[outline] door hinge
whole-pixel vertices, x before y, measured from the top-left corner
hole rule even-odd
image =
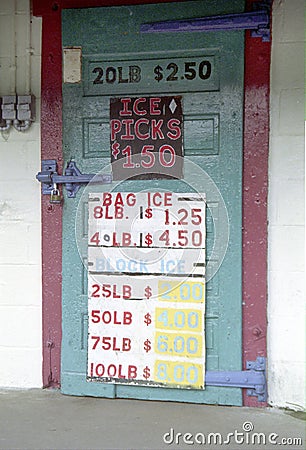
[[[263,42],[270,42],[270,15],[272,0],[264,0],[260,2],[253,3],[253,11],[241,13],[209,16],[198,18],[179,20],[174,20],[155,22],[142,24],[140,28],[140,33],[177,32],[203,32],[212,31],[251,30],[251,37],[261,37]]]
[[[50,195],[54,188],[54,185],[65,184],[68,198],[74,198],[82,184],[87,184],[90,182],[97,184],[110,184],[112,181],[112,174],[82,174],[74,161],[69,161],[65,170],[64,175],[59,175],[57,171],[57,164],[56,160],[42,160],[42,170],[36,174],[36,179],[42,183],[42,194],[46,195]]]
[[[232,387],[247,388],[247,396],[256,396],[259,402],[266,402],[267,400],[266,364],[266,357],[257,357],[255,361],[247,361],[246,366],[247,370],[241,371],[207,371],[205,377],[205,384],[208,386]]]

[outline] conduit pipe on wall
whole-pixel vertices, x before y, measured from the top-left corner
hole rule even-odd
[[[25,52],[26,56],[25,69],[25,94],[28,95],[31,93],[31,66],[32,44],[32,39],[31,20],[30,1],[28,0],[27,5],[27,10],[25,19],[26,23],[27,31],[27,38]]]
[[[22,121],[16,119],[15,121],[14,119],[13,125],[16,130],[19,131],[23,132],[29,129],[31,125],[31,121],[30,120],[26,120]]]
[[[5,120],[7,121],[3,121],[1,122],[6,124],[4,126],[0,126],[0,132],[6,131],[9,130],[12,124],[12,121],[10,120]]]
[[[10,44],[11,42],[10,49],[10,95],[16,95],[16,81],[17,69],[16,64],[17,66],[16,55],[16,4],[16,0],[14,0],[13,5],[13,10],[11,18],[11,35]]]
[[[31,66],[32,44],[31,12],[30,5],[30,0],[25,3],[25,9],[18,10],[18,1],[14,0],[12,7],[10,30],[9,64],[10,96],[3,96],[7,99],[4,103],[0,97],[0,132],[8,131],[12,126],[18,131],[23,132],[29,129],[32,123],[35,119],[35,98],[31,93]],[[16,20],[18,14],[24,26],[19,27]],[[20,40],[20,30],[25,30],[25,36]],[[17,90],[24,91],[23,95],[16,95]],[[22,58],[24,61],[24,70],[19,70],[22,63]],[[20,76],[18,79],[17,75],[18,67]],[[18,41],[21,45],[18,51]],[[18,99],[18,103],[16,107],[16,99]],[[15,100],[7,100],[15,98]]]
[[[26,55],[25,60],[24,83],[23,83],[25,95],[29,95],[31,90],[31,55],[32,51],[31,26],[31,21],[30,4],[28,0],[26,7],[26,14],[24,15],[24,19],[26,30],[25,47],[22,53]],[[28,119],[20,120],[20,118],[16,118],[13,122],[14,128],[18,131],[23,132],[29,129],[31,125],[32,121]],[[19,14],[16,5],[16,0],[15,1],[15,14]],[[34,120],[34,112],[30,111],[31,118]],[[15,41],[15,53],[17,48],[17,44]],[[15,33],[16,38],[18,33]]]

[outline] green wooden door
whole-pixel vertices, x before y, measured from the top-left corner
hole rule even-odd
[[[97,173],[110,164],[110,135],[109,118],[110,98],[125,95],[133,97],[176,94],[182,96],[185,165],[183,180],[132,180],[121,183],[117,190],[136,192],[142,190],[166,189],[174,192],[203,191],[207,193],[207,275],[209,279],[206,289],[206,370],[241,370],[241,193],[244,32],[178,33],[140,34],[140,24],[147,22],[172,20],[243,11],[245,1],[235,0],[230,2],[209,0],[162,4],[63,10],[63,47],[82,47],[82,81],[77,83],[63,82],[64,157],[67,162],[73,157],[82,173]],[[87,382],[86,378],[87,364],[87,273],[86,265],[87,211],[86,195],[82,196],[83,187],[75,198],[65,198],[63,210],[63,328],[61,387],[65,394],[148,399],[241,405],[241,389],[206,386],[206,390],[180,389]],[[206,188],[211,179],[220,190]],[[222,247],[226,244],[229,232],[227,251],[223,256]]]

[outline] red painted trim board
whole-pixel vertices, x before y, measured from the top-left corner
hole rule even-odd
[[[62,261],[61,256],[62,234],[62,208],[56,205],[50,205],[48,196],[42,196],[42,253],[43,313],[43,385],[58,387],[60,382],[60,359],[61,337],[61,277]],[[60,172],[62,168],[62,121],[61,70],[61,26],[60,13],[43,17],[42,40],[42,73],[41,116],[41,159],[57,159]]]
[[[262,42],[260,38],[251,38],[248,31],[246,35],[245,60],[244,139],[243,195],[243,368],[248,360],[255,360],[258,355],[266,356],[266,332],[267,322],[266,317],[267,295],[267,188],[268,166],[269,124],[269,77],[271,44]],[[33,0],[33,14],[43,16],[42,51],[42,78],[41,133],[42,159],[57,159],[60,171],[62,167],[62,133],[61,54],[61,9],[71,7],[84,7],[163,2],[165,0],[118,0],[67,0],[55,1]],[[61,271],[62,213],[60,207],[49,205],[49,199],[42,195],[43,304],[43,386],[60,386],[61,315]],[[265,406],[253,398],[247,397],[244,392],[244,406]],[[251,9],[252,0],[248,0],[248,9]]]
[[[243,247],[242,262],[243,272],[242,276],[243,302],[243,366],[246,367],[246,360],[254,361],[257,356],[267,356],[266,338],[267,334],[267,210],[268,176],[269,130],[270,63],[271,43],[262,42],[261,38],[253,38],[247,31],[245,46],[245,82],[244,105],[244,137],[243,180]],[[244,406],[265,406],[266,404],[258,403],[256,398],[248,397],[244,391]],[[248,1],[248,7],[251,8],[252,1]]]

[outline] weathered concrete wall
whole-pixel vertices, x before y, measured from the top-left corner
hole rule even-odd
[[[15,94],[22,95],[30,92],[37,97],[37,117],[35,122],[27,132],[18,132],[13,127],[8,131],[0,132],[0,362],[0,386],[11,387],[40,387],[42,383],[41,312],[41,250],[40,187],[34,176],[40,169],[40,128],[39,119],[41,32],[41,19],[30,18],[30,0],[1,0],[0,15],[0,96]]]
[[[269,287],[268,314],[268,327],[269,401],[271,405],[298,409],[305,406],[305,325],[304,230],[304,144],[304,83],[305,51],[304,47],[305,35],[305,0],[275,0],[273,11],[273,28],[271,78],[271,104],[269,178],[269,207],[268,211],[269,223],[269,263],[268,283]]]

